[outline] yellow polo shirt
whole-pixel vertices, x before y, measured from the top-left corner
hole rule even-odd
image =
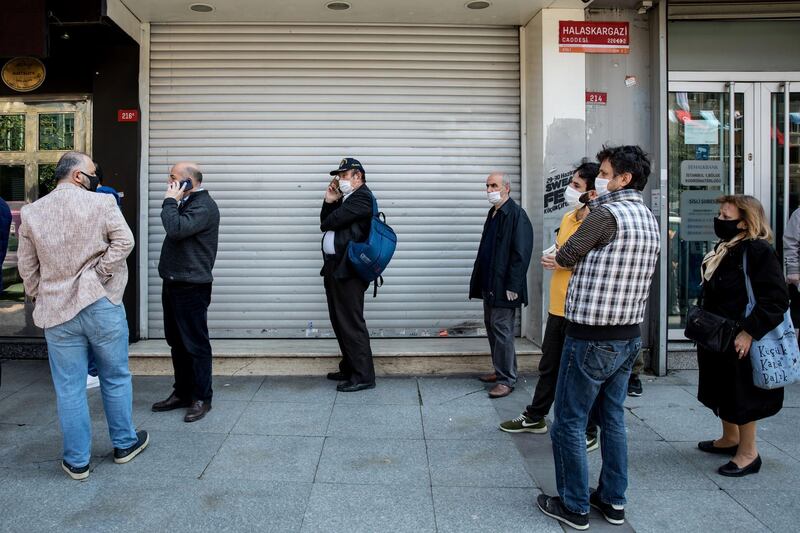
[[[568,270],[557,269],[553,272],[550,285],[550,300],[549,313],[561,317],[565,317],[565,303],[568,286],[572,271]],[[565,214],[561,222],[556,239],[557,248],[561,248],[564,244],[575,232],[581,224],[583,220],[578,220],[576,216],[578,208]]]

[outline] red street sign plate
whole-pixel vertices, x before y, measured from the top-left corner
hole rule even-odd
[[[588,90],[585,94],[586,104],[591,105],[607,105],[607,92],[588,92]]]
[[[559,51],[571,53],[594,53],[625,54],[629,53],[629,22],[575,21],[559,21]]]
[[[118,122],[139,122],[139,113],[137,109],[119,109],[118,112]]]

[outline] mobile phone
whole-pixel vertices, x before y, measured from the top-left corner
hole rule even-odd
[[[338,178],[334,178],[330,183],[329,186],[332,186],[333,190],[338,193],[340,192]]]
[[[187,191],[191,190],[193,188],[192,181],[189,179],[180,182],[180,187],[184,192]]]

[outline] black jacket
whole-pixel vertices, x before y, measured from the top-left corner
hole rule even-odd
[[[497,229],[495,245],[492,254],[490,304],[496,307],[513,308],[528,304],[528,298],[526,276],[531,257],[533,244],[533,231],[531,223],[525,211],[517,204],[510,197],[497,213]],[[482,298],[480,263],[480,248],[475,262],[470,283],[469,298]],[[486,220],[480,246],[484,246],[486,231],[494,209],[491,207]],[[514,301],[509,301],[506,297],[506,291],[512,291],[520,296]]]
[[[757,340],[780,324],[790,303],[779,257],[766,240],[745,240],[728,251],[710,279],[703,284],[702,308],[711,312],[739,322],[744,330]],[[732,343],[725,353],[710,352],[698,346],[698,364],[699,372],[698,399],[717,414],[722,420],[735,424],[744,424],[773,415],[781,409],[784,396],[783,389],[764,390],[754,387],[750,356],[739,359]],[[748,273],[757,305],[747,318],[743,318],[748,299],[743,272],[743,253],[747,249]]]
[[[162,205],[161,219],[166,232],[166,236],[162,246],[158,269],[160,277],[165,280],[192,283],[209,283],[213,281],[212,271],[217,254],[220,217],[217,205],[206,190],[192,193],[181,206],[173,198],[166,198]]]
[[[373,195],[365,183],[348,197],[345,202],[341,199],[333,203],[323,203],[320,214],[320,228],[322,232],[331,231],[335,232],[334,246],[336,251],[335,264],[333,271],[333,276],[338,279],[345,279],[358,276],[356,272],[351,268],[346,256],[347,246],[350,241],[363,242],[368,238],[373,214]]]

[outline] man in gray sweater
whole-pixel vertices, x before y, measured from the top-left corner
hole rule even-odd
[[[203,176],[197,164],[182,161],[172,167],[168,180],[168,186],[162,206],[161,219],[166,232],[159,263],[159,274],[162,279],[162,301],[166,341],[170,345],[175,377],[174,390],[167,399],[153,404],[152,410],[158,412],[188,407],[184,421],[193,422],[202,418],[211,409],[212,389],[211,384],[212,356],[207,323],[207,310],[210,303],[213,278],[212,272],[217,252],[220,215],[217,205],[202,185]]]

